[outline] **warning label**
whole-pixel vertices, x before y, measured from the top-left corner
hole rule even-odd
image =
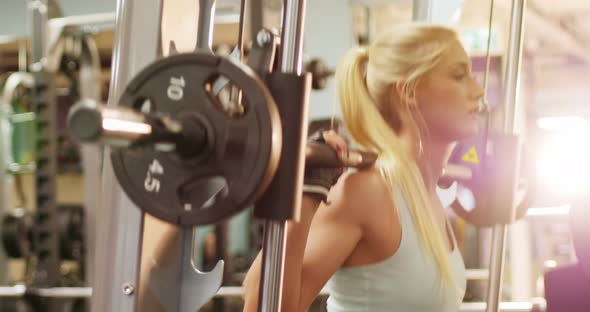
[[[462,160],[466,162],[475,164],[479,164],[479,160],[475,146],[473,146],[462,156]]]

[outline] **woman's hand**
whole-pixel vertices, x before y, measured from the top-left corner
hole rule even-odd
[[[303,191],[304,195],[311,196],[321,200],[325,201],[330,188],[336,183],[344,171],[344,167],[334,166],[324,166],[320,164],[314,164],[307,160],[304,176],[304,180]],[[331,149],[336,152],[341,161],[348,155],[348,145],[344,138],[339,135],[333,130],[325,131],[320,130],[309,136],[308,143],[308,147],[313,147],[315,152],[319,152],[315,156],[323,157]]]
[[[323,138],[326,144],[328,145],[337,152],[340,159],[343,160],[347,158],[348,152],[348,144],[343,137],[339,135],[333,130],[329,130],[322,133]]]

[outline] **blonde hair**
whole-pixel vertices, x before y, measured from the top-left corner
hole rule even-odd
[[[446,239],[442,239],[437,222],[428,201],[428,196],[424,180],[417,163],[401,142],[399,134],[402,127],[420,136],[425,135],[425,130],[411,105],[415,105],[416,88],[422,76],[437,64],[441,57],[459,37],[455,31],[446,27],[413,23],[408,25],[398,27],[380,35],[368,48],[355,48],[348,52],[338,66],[336,72],[337,87],[344,123],[351,136],[360,147],[375,152],[379,155],[377,166],[391,190],[396,186],[406,200],[421,242],[428,254],[433,258],[440,273],[441,281],[448,285],[455,285],[448,258]]]

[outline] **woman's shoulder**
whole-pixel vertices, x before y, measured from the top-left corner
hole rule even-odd
[[[357,207],[363,207],[363,212],[371,211],[373,207],[379,207],[392,198],[388,185],[378,169],[373,167],[364,170],[352,171],[346,173],[341,176],[328,195],[328,202],[344,207],[350,207],[354,211],[358,211]]]

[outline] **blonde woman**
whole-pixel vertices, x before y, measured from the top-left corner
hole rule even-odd
[[[355,143],[363,149],[377,153],[379,157],[374,167],[363,171],[349,172],[341,176],[324,201],[310,194],[304,194],[301,221],[288,224],[287,245],[282,311],[305,311],[323,287],[327,286],[330,292],[328,312],[361,311],[457,311],[465,290],[465,267],[450,226],[436,192],[436,187],[455,142],[476,135],[478,131],[477,115],[483,90],[471,74],[471,62],[455,31],[442,26],[407,24],[382,34],[367,48],[355,48],[347,53],[336,69],[337,86],[344,124]],[[259,290],[260,256],[252,266],[245,280],[245,311],[256,311]],[[341,152],[346,150],[346,144],[332,133],[325,133],[326,142]]]

